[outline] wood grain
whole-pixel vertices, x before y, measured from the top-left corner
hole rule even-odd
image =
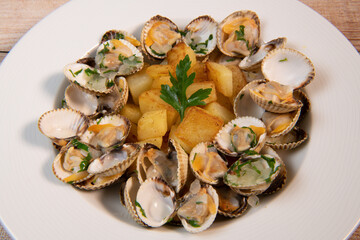
[[[15,44],[27,31],[39,21],[55,9],[68,1],[69,0],[0,0],[0,63]],[[358,51],[360,51],[360,0],[300,0],[323,16],[339,29]],[[360,226],[352,235],[348,240],[360,240]],[[7,235],[4,229],[0,226],[0,239],[10,239]]]

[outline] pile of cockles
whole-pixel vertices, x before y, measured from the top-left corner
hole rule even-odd
[[[211,16],[201,16],[193,20],[182,30],[168,18],[157,15],[146,22],[141,33],[140,41],[124,30],[110,30],[103,35],[99,44],[84,57],[64,67],[64,74],[69,83],[64,94],[63,107],[43,113],[38,122],[39,130],[52,140],[53,144],[59,151],[52,165],[53,174],[61,181],[83,190],[98,190],[118,182],[121,201],[136,222],[145,227],[159,227],[165,224],[181,225],[190,233],[198,233],[210,227],[218,214],[231,218],[239,217],[251,206],[257,206],[261,195],[274,193],[283,188],[286,182],[286,166],[275,150],[289,150],[297,147],[307,139],[307,133],[298,126],[310,108],[310,101],[303,89],[315,76],[314,66],[306,56],[294,49],[285,47],[287,39],[283,37],[263,42],[260,36],[260,21],[256,13],[246,10],[233,13],[218,23]],[[119,113],[129,98],[129,89],[126,78],[141,70],[146,62],[161,62],[177,42],[183,42],[192,48],[198,58],[226,65],[237,65],[244,73],[248,82],[234,98],[233,108],[236,118],[225,124],[212,141],[198,143],[188,154],[175,139],[168,139],[168,148],[164,150],[150,143],[137,143],[128,138],[131,128],[131,121]]]

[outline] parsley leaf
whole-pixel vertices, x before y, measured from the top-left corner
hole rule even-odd
[[[186,89],[193,83],[195,76],[194,72],[188,76],[187,73],[190,68],[191,64],[190,58],[187,54],[184,59],[180,61],[176,68],[176,78],[169,72],[170,76],[170,80],[173,85],[171,88],[169,85],[161,85],[161,93],[160,98],[173,107],[180,115],[181,121],[183,120],[185,111],[187,107],[199,105],[205,105],[204,99],[206,99],[210,94],[212,90],[211,88],[204,89],[200,89],[194,93],[187,99],[186,94]]]

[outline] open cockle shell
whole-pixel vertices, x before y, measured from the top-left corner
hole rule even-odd
[[[185,151],[178,142],[173,139],[169,139],[169,147],[168,158],[173,161],[177,161],[177,184],[174,186],[176,193],[179,193],[180,191],[184,186],[187,180],[188,172],[188,163],[189,159],[187,154]]]
[[[247,209],[248,205],[247,197],[238,194],[225,185],[226,186],[219,187],[215,187],[215,191],[216,190],[219,197],[219,204],[218,213],[223,216],[232,218],[241,216]]]
[[[131,34],[126,31],[122,30],[110,30],[106,32],[105,32],[101,39],[101,42],[99,43],[103,43],[109,40],[116,39],[118,40],[123,39],[129,42],[136,47],[140,46],[140,42],[137,40],[135,36]]]
[[[279,113],[285,113],[289,112],[294,111],[302,107],[302,103],[298,100],[293,98],[293,102],[289,103],[285,102],[276,102],[271,99],[269,99],[265,97],[258,93],[257,89],[261,84],[264,85],[271,85],[269,84],[280,86],[283,88],[287,88],[289,86],[284,85],[280,85],[275,82],[268,82],[264,83],[260,83],[256,85],[255,85],[250,89],[249,90],[250,95],[254,102],[262,108],[270,112]]]
[[[74,138],[82,135],[88,127],[89,121],[87,117],[81,113],[77,111],[70,109],[62,108],[64,109],[57,109],[49,111],[45,113],[39,118],[38,125],[39,130],[46,136],[51,139],[54,143],[60,146],[65,146],[70,140]]]
[[[101,174],[105,176],[111,176],[125,171],[135,160],[139,151],[140,147],[138,144],[128,143],[114,149],[91,162],[89,166],[87,171],[92,174]]]
[[[227,170],[227,164],[221,157],[218,153],[217,150],[211,142],[201,142],[194,147],[191,151],[189,157],[189,161],[190,167],[192,171],[196,178],[203,182],[214,185],[219,184],[223,176]]]
[[[267,131],[267,135],[270,137],[275,137],[279,136],[284,135],[291,131],[295,125],[296,125],[299,118],[301,112],[301,108],[298,109],[292,112],[286,113],[277,113],[265,112],[262,116],[262,120],[266,126]]]
[[[128,211],[130,215],[135,221],[137,223],[142,226],[147,227],[147,226],[139,217],[136,210],[136,196],[138,191],[140,187],[140,184],[138,180],[135,176],[132,176],[126,181],[123,194],[124,196],[124,200],[125,206]],[[120,194],[122,194],[121,191]]]
[[[201,186],[199,180],[195,180],[191,185],[189,193],[184,196],[183,201],[178,209],[177,214],[180,219],[183,226],[187,231],[193,233],[197,233],[205,230],[211,226],[215,219],[217,214],[219,203],[219,198],[217,193],[215,189],[210,185]],[[198,220],[202,219],[202,223]]]
[[[271,184],[267,190],[263,192],[263,194],[272,194],[278,191],[284,187],[286,183],[287,177],[287,172],[286,167],[284,163],[280,157],[271,147],[265,146],[261,151],[260,153],[265,155],[274,157],[276,160],[280,162],[279,170],[279,173],[271,183]]]
[[[141,45],[143,52],[152,58],[157,59],[165,59],[167,53],[172,47],[174,43],[181,39],[180,33],[178,33],[178,29],[177,25],[167,18],[159,15],[156,15],[146,22],[142,30],[141,35]]]
[[[139,189],[137,193],[135,205],[137,214],[142,221],[147,225],[153,227],[159,227],[165,224],[173,215],[176,209],[176,203],[175,192],[167,183],[162,180],[158,178],[150,178],[141,184]]]
[[[257,195],[262,193],[267,190],[279,174],[283,163],[278,156],[270,155],[264,153],[264,155],[246,155],[238,160],[231,166],[227,172],[224,177],[224,183],[228,185],[232,190],[239,194],[246,196]]]
[[[251,89],[261,83],[265,83],[266,81],[261,79],[260,80],[256,80],[249,83],[239,92],[234,100],[234,112],[236,117],[252,116],[260,119],[262,115],[265,110],[253,101],[250,95],[249,89]]]
[[[87,169],[86,164],[88,164],[96,158],[100,156],[101,152],[94,149],[89,146],[74,139],[61,149],[54,160],[52,165],[52,169],[55,176],[61,181],[65,183],[78,183],[86,180],[94,176],[88,172]]]
[[[283,37],[282,37],[270,41],[261,45],[259,49],[254,54],[247,56],[240,62],[239,67],[243,70],[245,70],[250,71],[261,67],[261,63],[265,56],[271,51],[276,48],[280,48],[285,46],[287,39]]]
[[[68,107],[81,112],[82,113],[90,117],[96,114],[99,104],[98,99],[95,94],[90,94],[84,91],[83,91],[71,84],[66,88],[65,93],[65,100]]]
[[[215,137],[214,143],[216,148],[221,152],[229,156],[235,157],[239,156],[248,150],[253,151],[259,151],[264,146],[266,137],[266,128],[264,123],[259,119],[252,117],[241,117],[233,120],[227,123],[218,133]],[[242,151],[236,151],[230,134],[235,127],[244,128],[251,128],[254,133],[256,137],[256,145],[254,146],[249,145],[249,148]]]
[[[185,28],[185,36],[183,36],[184,42],[194,50],[195,54],[199,57],[203,57],[211,53],[216,47],[217,42],[216,40],[217,26],[217,22],[211,17],[207,15],[203,15],[191,21]]]
[[[101,174],[98,174],[94,175],[90,178],[82,182],[75,184],[74,183],[74,187],[84,190],[86,190],[90,191],[102,189],[115,183],[120,179],[124,172],[122,172],[109,176],[105,176]]]
[[[102,95],[106,94],[112,91],[112,84],[114,80],[103,75],[95,69],[85,64],[79,63],[72,63],[64,66],[64,74],[69,81],[75,86],[80,88],[82,90],[87,92],[91,94]]]
[[[147,143],[141,149],[137,159],[137,166],[138,176],[140,183],[144,182],[147,178],[156,177],[163,179],[165,181],[176,190],[177,194],[182,189],[186,182],[188,174],[188,156],[179,144],[175,140],[171,139],[169,141],[169,151],[167,155],[154,145]]]
[[[96,52],[95,60],[97,69],[105,76],[112,79],[116,76],[120,76],[129,75],[134,73],[142,69],[144,62],[143,56],[139,50],[133,45],[129,42],[125,40],[121,39],[112,39],[100,44]]]
[[[276,137],[268,137],[266,140],[266,146],[269,146],[275,149],[282,150],[288,150],[296,148],[308,139],[308,136],[306,132],[300,128],[295,126],[289,133]]]
[[[119,146],[123,144],[130,131],[131,124],[129,120],[125,116],[121,116],[117,114],[109,115],[93,120],[91,123],[90,121],[89,127],[86,131],[81,137],[82,141],[89,144],[95,148],[101,149],[101,148],[106,150],[114,148],[115,146]]]
[[[248,56],[257,46],[259,41],[260,35],[260,21],[256,13],[248,10],[241,10],[243,11],[238,11],[231,14],[227,17],[218,25],[217,38],[217,45],[219,49],[223,54],[234,57],[239,56]],[[243,26],[243,29],[240,27]]]
[[[283,85],[287,85],[295,89],[303,88],[313,80],[315,76],[315,70],[312,62],[303,54],[293,49],[287,48],[277,48],[272,51],[263,59],[261,67],[263,73],[266,79],[270,81],[275,81]]]

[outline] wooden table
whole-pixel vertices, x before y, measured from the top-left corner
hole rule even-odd
[[[31,27],[55,9],[68,1],[69,0],[0,0],[0,63],[15,44]],[[360,50],[360,0],[302,0],[300,1],[312,8],[327,19],[340,30],[359,52]],[[349,240],[360,240],[360,226],[352,235]],[[0,239],[10,239],[4,229],[0,226]]]

